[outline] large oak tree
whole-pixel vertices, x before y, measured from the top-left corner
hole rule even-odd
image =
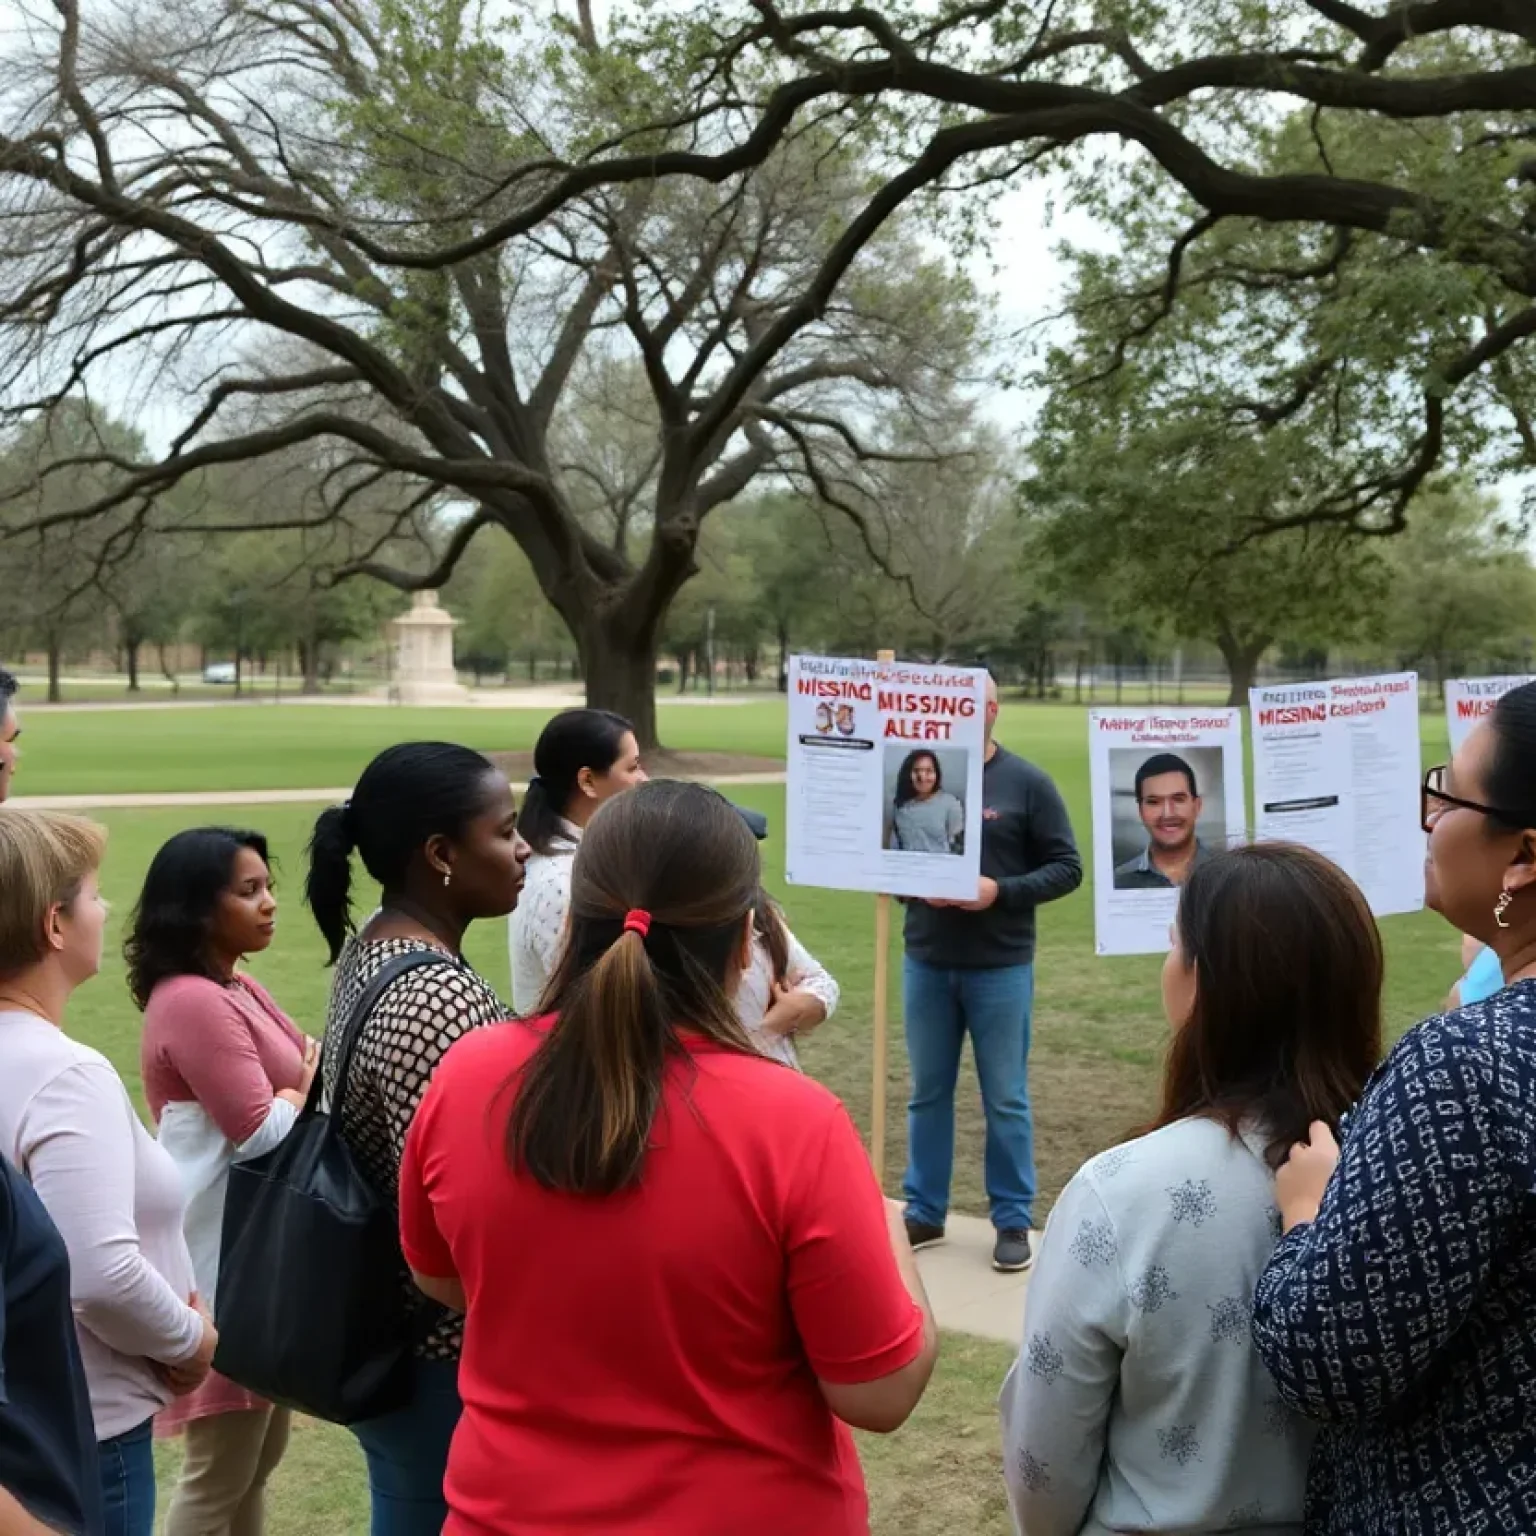
[[[639,129],[673,112],[676,96],[598,34],[589,14],[553,29],[522,15],[498,22],[463,0],[196,0],[91,9],[62,0],[36,16],[30,45],[5,65],[6,131],[0,137],[0,357],[7,406],[24,416],[78,390],[123,392],[124,379],[175,420],[166,451],[150,464],[119,463],[111,492],[59,516],[84,521],[111,508],[153,533],[165,490],[206,468],[323,443],[336,462],[323,508],[269,509],[250,528],[343,524],[350,553],[331,574],[370,574],[406,587],[439,586],[484,529],[514,537],[578,644],[591,701],[625,710],[654,742],[653,676],[661,622],[693,565],[701,520],[763,476],[813,491],[868,533],[867,471],[887,459],[891,435],[950,389],[975,347],[970,290],[908,230],[887,224],[847,283],[843,245],[872,184],[858,146],[814,118],[786,126],[761,160],[725,177],[600,181],[556,169],[633,141],[659,152],[689,129]],[[614,392],[631,406],[612,453],[590,435]],[[403,568],[385,553],[414,533],[432,556]],[[379,488],[392,489],[393,512],[378,514]]]
[[[130,492],[150,494],[191,467],[311,433],[347,442],[363,478],[388,470],[468,509],[434,569],[391,574],[404,583],[438,580],[486,523],[511,531],[579,642],[593,698],[646,713],[658,620],[689,571],[700,519],[759,474],[791,472],[856,518],[859,500],[842,492],[888,443],[868,430],[881,402],[953,368],[939,270],[914,271],[916,247],[892,222],[923,193],[951,190],[954,235],[991,186],[1050,171],[1071,199],[1144,204],[1165,239],[1161,275],[1127,325],[1128,343],[1224,263],[1258,286],[1325,282],[1365,244],[1390,333],[1409,348],[1390,365],[1336,348],[1294,357],[1260,408],[1275,413],[1359,368],[1380,369],[1379,411],[1358,464],[1281,507],[1277,521],[1392,529],[1436,466],[1484,446],[1462,421],[1491,380],[1511,423],[1510,452],[1536,457],[1524,386],[1536,320],[1536,10],[1525,0],[1209,0],[1196,8],[1159,0],[981,0],[830,7],[733,0],[638,14],[630,29],[600,40],[585,0],[565,27],[495,38],[463,3],[285,0],[116,7],[86,24],[72,0],[38,16],[33,53],[8,63],[0,175],[6,209],[0,313],[12,342],[8,385],[48,390],[150,346],[208,387],[163,464],[133,472]],[[643,366],[658,424],[652,503],[622,551],[580,516],[550,454],[551,425],[578,363],[618,336]],[[223,328],[255,323],[310,350],[302,367],[270,373]],[[282,400],[284,421],[259,433],[219,434],[224,403],[251,391]],[[1431,303],[1462,274],[1467,292],[1417,328],[1391,282],[1396,269]],[[1271,228],[1294,231],[1289,243],[1246,238]]]

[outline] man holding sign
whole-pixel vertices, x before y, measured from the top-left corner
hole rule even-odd
[[[909,1109],[909,1159],[904,1184],[907,1229],[914,1250],[942,1241],[949,1199],[954,1147],[954,1100],[964,1036],[970,1034],[981,1086],[986,1123],[985,1180],[997,1237],[993,1267],[1004,1272],[1023,1270],[1032,1262],[1029,1234],[1036,1185],[1027,1081],[1037,906],[1071,894],[1082,882],[1082,865],[1066,809],[1054,784],[1042,770],[1002,748],[992,737],[999,706],[996,684],[987,680],[979,888],[974,900],[911,900],[905,913],[905,1026],[913,1083]]]

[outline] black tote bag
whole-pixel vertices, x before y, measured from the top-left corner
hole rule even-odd
[[[322,1109],[322,1074],[317,1071],[305,1105],[285,1140],[268,1153],[230,1166],[223,1223],[215,1321],[220,1337],[213,1365],[225,1377],[273,1402],[337,1424],[348,1424],[402,1407],[412,1391],[411,1349],[418,1330],[401,1277],[403,1262],[394,1200],[382,1198],[358,1167],[332,1114]],[[342,1032],[332,1107],[342,1104],[356,1039],[385,990],[411,969],[445,960],[440,952],[424,950],[393,957],[362,992]]]

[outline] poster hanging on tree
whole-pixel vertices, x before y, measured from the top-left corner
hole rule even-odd
[[[1533,680],[1528,674],[1449,681],[1445,684],[1447,720],[1451,752],[1456,753],[1476,725],[1491,712],[1504,693]]]
[[[1089,711],[1089,747],[1092,810],[1096,953],[1104,956],[1166,951],[1181,886],[1203,859],[1246,836],[1241,710],[1234,709],[1103,708]]]
[[[987,673],[979,669],[796,655],[789,664],[786,879],[793,884],[942,900],[975,900],[979,883]]]
[[[1253,689],[1250,694],[1253,724],[1256,832],[1260,839],[1283,839],[1305,844],[1333,860],[1359,884],[1377,916],[1421,910],[1425,840],[1420,821],[1421,774],[1417,674],[1402,674]]]

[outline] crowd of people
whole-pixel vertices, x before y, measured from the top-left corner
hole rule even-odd
[[[1058,1200],[1037,1257],[1030,1246],[1035,1182],[1027,1072],[1037,908],[1076,889],[1083,872],[1064,804],[1048,776],[995,741],[991,693],[975,901],[907,904],[905,1010],[912,1079],[904,1200],[886,1200],[849,1114],[800,1067],[795,1041],[832,1016],[839,993],[762,885],[762,820],[702,786],[648,779],[629,723],[605,711],[570,711],[545,729],[522,807],[489,759],[458,745],[412,742],[383,751],[313,829],[303,894],[333,969],[323,1036],[313,1040],[243,968],[273,942],[277,904],[263,835],[212,826],[180,832],[155,855],[127,929],[126,954],[151,1134],[108,1058],[70,1035],[71,999],[102,963],[104,831],[87,819],[7,806],[0,824],[0,1536],[151,1536],[157,1506],[153,1437],[184,1436],[180,1478],[165,1500],[167,1536],[259,1536],[293,1415],[220,1370],[220,1345],[247,1328],[228,1256],[234,1185],[327,1115],[362,1181],[387,1204],[399,1244],[371,1285],[399,1300],[406,1376],[383,1408],[348,1420],[367,1462],[373,1536],[594,1532],[867,1534],[868,1504],[851,1430],[895,1431],[924,1396],[940,1345],[913,1251],[945,1236],[960,1050],[970,1035],[982,1088],[996,1268],[1035,1267],[1019,1356],[1000,1392],[1006,1490],[1025,1536],[1115,1532],[1391,1533],[1536,1531],[1536,1226],[1536,684],[1512,691],[1423,790],[1428,903],[1467,938],[1466,971],[1441,1012],[1408,1032],[1380,1065],[1384,958],[1374,919],[1352,882],[1319,854],[1278,842],[1207,853],[1182,885],[1161,991],[1171,1035],[1154,1123],[1086,1163]],[[512,1004],[463,957],[471,923],[508,918]],[[0,687],[0,796],[15,765],[13,687]],[[273,1267],[273,1314],[306,1307]],[[379,889],[378,906],[354,906],[356,863]]]

